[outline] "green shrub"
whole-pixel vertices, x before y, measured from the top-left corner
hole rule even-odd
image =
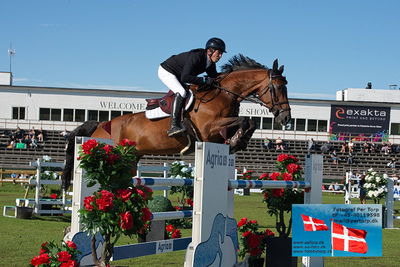
[[[149,208],[151,212],[160,212],[173,211],[175,210],[172,205],[171,201],[167,198],[163,196],[159,195],[157,196],[153,196],[153,199],[148,202],[148,208]]]

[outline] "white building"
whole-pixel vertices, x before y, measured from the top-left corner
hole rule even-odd
[[[340,122],[346,121],[343,116],[347,115],[346,119],[355,120],[357,124],[345,124],[351,129],[367,127],[373,130],[380,128],[393,143],[400,143],[400,90],[355,89],[351,88],[343,90],[337,92],[337,100],[289,99],[292,110],[292,121],[286,129],[273,123],[273,115],[265,108],[251,102],[241,102],[240,116],[251,117],[258,125],[254,137],[262,137],[305,140],[312,137],[316,140],[328,140],[331,135],[329,131],[333,126],[344,126],[334,120],[335,113]],[[26,130],[33,126],[37,129],[41,127],[48,130],[71,130],[85,120],[107,120],[125,113],[139,112],[145,110],[146,104],[145,99],[161,97],[165,93],[155,92],[91,89],[60,88],[44,87],[16,86],[6,84],[0,86],[0,128],[14,129],[18,126]]]

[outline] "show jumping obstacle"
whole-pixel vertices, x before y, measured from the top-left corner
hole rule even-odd
[[[195,148],[195,180],[190,179],[152,178],[132,178],[133,185],[162,186],[194,186],[194,205],[192,213],[188,212],[167,212],[153,213],[153,220],[161,220],[188,217],[193,216],[192,238],[186,238],[167,240],[122,246],[114,248],[113,260],[124,259],[147,255],[186,249],[185,266],[234,266],[237,262],[237,249],[239,248],[236,221],[233,217],[233,200],[235,188],[302,188],[307,189],[303,201],[308,204],[316,204],[321,203],[322,195],[321,189],[322,185],[322,155],[310,155],[306,157],[305,181],[280,181],[234,180],[235,174],[235,156],[229,154],[229,145],[197,142]],[[69,238],[77,236],[82,237],[78,211],[83,205],[83,198],[93,193],[97,188],[87,188],[83,180],[84,170],[77,168],[74,174],[74,188],[71,232]],[[322,258],[312,257],[303,257],[303,266],[320,266]],[[75,153],[81,144],[92,138],[80,137],[76,139]],[[99,141],[111,143],[111,140],[104,139]],[[75,166],[79,166],[79,162],[75,162]]]

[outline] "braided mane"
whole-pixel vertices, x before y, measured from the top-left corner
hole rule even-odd
[[[221,67],[221,72],[226,74],[235,71],[239,70],[254,69],[268,69],[267,67],[263,65],[248,57],[241,54],[238,54],[229,59],[227,63],[222,66]]]

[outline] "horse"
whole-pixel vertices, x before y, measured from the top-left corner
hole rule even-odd
[[[247,118],[239,117],[239,107],[241,101],[246,100],[257,103],[267,108],[274,116],[276,124],[286,125],[292,117],[287,95],[287,79],[283,76],[284,66],[279,67],[278,60],[274,61],[271,69],[245,56],[239,54],[230,59],[226,64],[221,67],[222,71],[217,79],[218,83],[210,88],[204,88],[200,86],[190,87],[195,99],[185,114],[187,129],[189,134],[176,137],[168,137],[167,133],[170,123],[170,117],[154,120],[150,120],[145,116],[145,112],[141,112],[119,116],[107,122],[88,121],[77,127],[70,135],[67,141],[66,158],[66,164],[62,175],[63,189],[69,187],[72,176],[75,136],[90,136],[96,138],[103,138],[112,139],[116,144],[125,138],[137,142],[138,158],[146,154],[165,155],[185,152],[189,153],[193,151],[194,145],[194,140],[207,142],[224,143],[229,144],[231,153],[245,149],[255,129],[255,123]],[[136,166],[132,166],[132,174],[136,173]]]

